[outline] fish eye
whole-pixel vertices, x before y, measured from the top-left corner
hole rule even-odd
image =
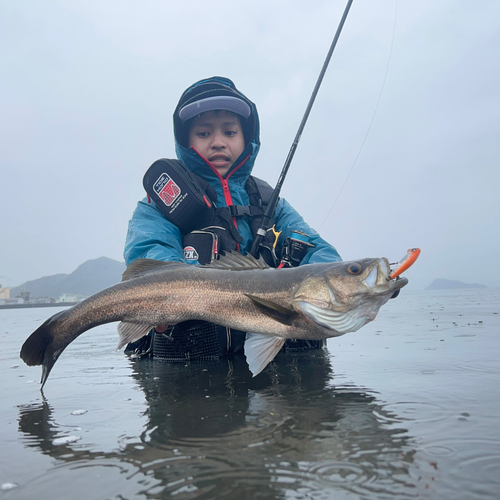
[[[346,271],[348,274],[355,275],[359,275],[362,271],[362,267],[360,264],[356,263],[352,263],[346,267]]]

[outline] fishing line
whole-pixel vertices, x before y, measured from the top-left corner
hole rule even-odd
[[[405,273],[407,276],[411,281],[416,283],[416,285],[420,286],[422,289],[423,290],[425,289],[424,285],[420,281],[415,278],[414,277],[409,271],[410,270],[406,270]]]
[[[355,166],[363,149],[368,136],[370,132],[379,106],[381,99],[382,94],[384,89],[392,56],[396,25],[397,17],[397,0],[395,6],[396,4],[394,23],[390,51],[387,64],[382,86],[376,105],[374,112],[369,125],[368,129],[353,163],[343,184],[335,200],[323,221],[319,226],[318,229],[319,231],[331,213],[344,189]]]

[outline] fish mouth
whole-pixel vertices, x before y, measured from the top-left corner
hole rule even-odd
[[[394,287],[398,290],[402,288],[408,284],[409,280],[405,277],[398,277],[394,280],[393,281]]]
[[[389,262],[386,258],[379,258],[373,266],[367,277],[363,280],[363,284],[371,291],[375,293],[382,294],[390,293],[399,290],[408,284],[408,279],[404,277],[398,277],[394,279],[390,278],[391,268]]]

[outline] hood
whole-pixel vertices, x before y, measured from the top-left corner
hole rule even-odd
[[[187,104],[209,97],[218,96],[238,97],[250,106],[251,112],[247,119],[241,118],[246,145],[244,150],[224,177],[231,175],[231,180],[245,182],[252,171],[254,163],[260,147],[259,131],[260,127],[256,105],[237,89],[231,80],[223,77],[213,77],[196,82],[182,94],[173,116],[176,154],[179,160],[191,171],[209,181],[215,179],[216,175],[206,163],[206,162],[193,148],[189,148],[187,142],[189,124],[184,126],[179,116],[179,110]],[[233,169],[244,161],[248,156],[248,159],[233,173]]]

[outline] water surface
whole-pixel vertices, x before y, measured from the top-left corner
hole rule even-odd
[[[24,338],[59,308],[1,310],[0,400],[2,449],[0,453],[0,497],[7,499],[41,498],[68,499],[230,498],[247,499],[400,499],[413,498],[498,499],[500,490],[500,388],[499,337],[500,289],[476,289],[472,290],[405,292],[385,306],[376,320],[359,331],[328,341],[328,350],[280,355],[264,373],[252,379],[243,358],[208,363],[170,364],[149,360],[133,361],[117,350],[116,324],[100,326],[84,334],[61,355],[41,395],[39,388],[40,367],[27,367],[17,356]]]

